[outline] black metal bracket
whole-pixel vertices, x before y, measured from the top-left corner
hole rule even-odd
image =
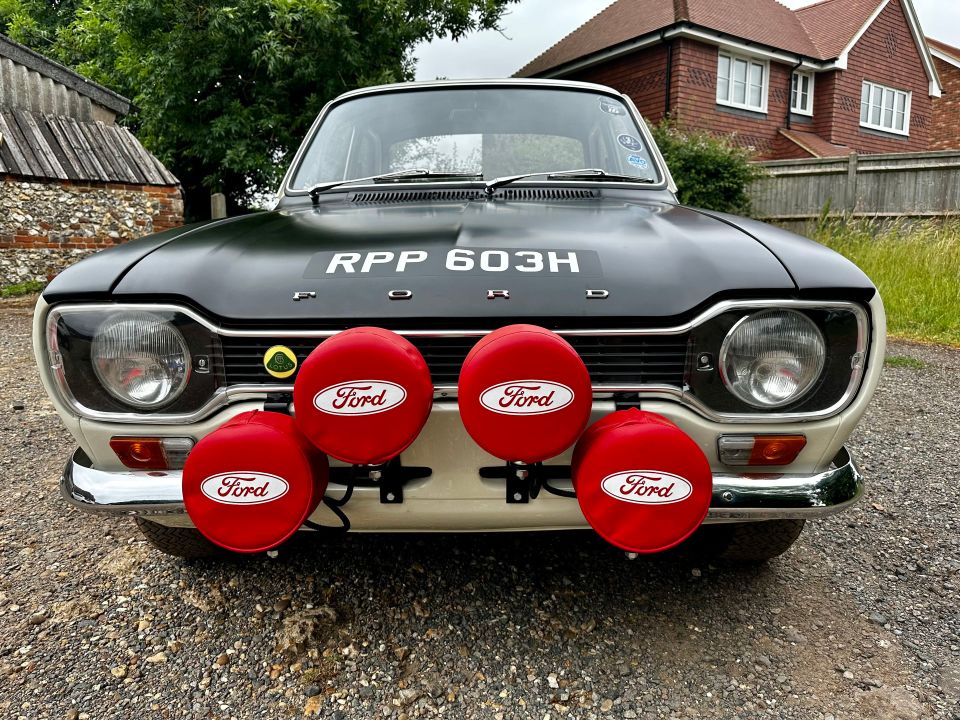
[[[571,467],[567,465],[545,465],[541,464],[525,465],[521,463],[507,463],[506,465],[481,467],[479,471],[480,476],[485,479],[506,480],[506,500],[507,504],[527,503],[532,499],[537,498],[541,490],[563,497],[576,498],[575,492],[555,487],[550,482],[554,480],[571,480]]]
[[[540,492],[542,476],[542,464],[538,463],[531,465],[509,462],[507,466],[506,481],[506,503],[511,504],[526,504],[532,499],[536,499]]]
[[[384,504],[402,504],[404,495],[404,486],[411,481],[429,477],[433,474],[430,467],[403,466],[398,458],[381,465],[338,467],[331,467],[329,476],[332,483],[343,485],[352,484],[356,487],[378,487],[380,491],[380,502]]]

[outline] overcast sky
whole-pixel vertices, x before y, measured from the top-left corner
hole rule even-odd
[[[516,4],[508,6],[508,13],[503,19],[503,34],[491,31],[474,34],[457,43],[445,40],[423,45],[417,50],[417,79],[433,79],[437,77],[462,78],[482,78],[507,77],[610,4],[612,0],[521,0]],[[960,47],[960,3],[955,0],[913,0],[925,34]],[[811,4],[810,0],[783,0],[784,4],[793,8]]]

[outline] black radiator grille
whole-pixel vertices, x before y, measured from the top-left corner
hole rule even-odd
[[[687,335],[655,336],[605,335],[601,336],[575,336],[566,338],[582,357],[588,369],[594,385],[660,384],[681,387],[685,368]],[[279,344],[286,345],[296,354],[300,364],[323,339],[222,337],[225,376],[228,385],[248,384],[291,385],[294,377],[281,380],[272,377],[263,368],[263,356],[269,348]],[[420,350],[428,364],[435,385],[456,386],[462,363],[478,337],[410,337],[410,341]]]

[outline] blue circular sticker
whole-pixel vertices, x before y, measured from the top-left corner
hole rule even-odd
[[[627,158],[628,163],[633,166],[640,169],[646,169],[648,166],[648,161],[644,157],[634,154],[630,154]]]
[[[643,146],[639,140],[633,136],[628,134],[620,134],[617,139],[619,144],[628,150],[633,151],[637,151],[641,150]]]

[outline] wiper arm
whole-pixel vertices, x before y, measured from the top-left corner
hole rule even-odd
[[[345,185],[366,182],[378,183],[389,182],[397,182],[407,179],[433,179],[482,178],[482,174],[476,173],[434,172],[423,168],[415,168],[370,176],[316,184],[307,189],[307,192],[316,204],[319,195],[325,192]]]
[[[610,173],[600,168],[585,168],[563,171],[529,173],[492,179],[485,184],[485,192],[488,197],[492,196],[495,190],[499,188],[520,180],[535,177],[544,176],[548,179],[597,180],[607,180],[650,184],[656,182],[648,178]]]

